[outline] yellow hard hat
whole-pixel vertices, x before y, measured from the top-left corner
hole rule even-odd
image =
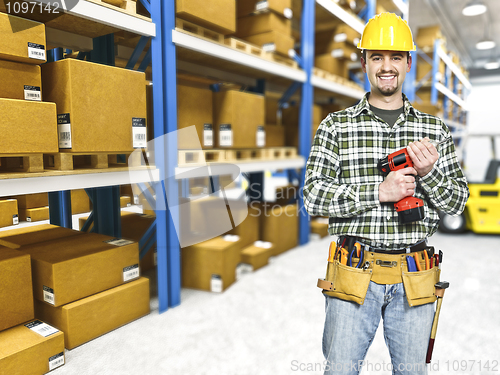
[[[358,49],[375,50],[408,51],[415,51],[416,48],[413,42],[411,30],[405,20],[393,13],[382,13],[370,19],[365,26],[361,39],[357,47]]]

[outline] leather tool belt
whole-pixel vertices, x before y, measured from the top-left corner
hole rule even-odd
[[[392,284],[403,283],[409,306],[416,306],[436,301],[435,289],[434,285],[439,281],[440,271],[438,265],[428,269],[423,253],[428,249],[414,252],[401,254],[387,254],[362,250],[363,254],[361,267],[357,268],[359,258],[352,258],[351,266],[343,264],[336,259],[328,262],[327,270],[325,279],[318,279],[318,287],[322,289],[324,294],[363,305],[370,281],[380,284]],[[409,256],[419,260],[422,271],[409,271],[407,260]]]

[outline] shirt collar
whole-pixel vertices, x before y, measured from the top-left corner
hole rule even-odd
[[[368,91],[363,97],[358,104],[354,106],[353,116],[358,116],[364,111],[368,113],[370,110],[370,105],[368,99],[370,93]],[[421,115],[411,104],[405,94],[402,94],[404,111],[406,117],[411,113],[416,117],[420,119]]]

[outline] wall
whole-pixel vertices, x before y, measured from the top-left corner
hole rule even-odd
[[[472,89],[467,101],[469,107],[468,122],[467,126],[468,130],[468,134],[465,145],[464,160],[465,172],[469,180],[474,182],[483,180],[486,172],[489,161],[494,157],[491,137],[485,135],[496,134],[495,141],[496,158],[500,160],[500,118],[498,114],[498,110],[500,103],[500,75],[471,79]]]

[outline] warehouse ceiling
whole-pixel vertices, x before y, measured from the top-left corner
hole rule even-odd
[[[469,69],[471,78],[488,75],[500,75],[500,69],[488,70],[483,68],[484,64],[492,59],[500,62],[500,0],[481,0],[488,8],[488,12],[475,16],[463,16],[462,11],[463,7],[471,0],[409,0],[409,24],[416,35],[418,28],[439,24],[447,41],[447,49],[455,52],[460,56],[462,64]],[[482,40],[487,36],[496,42],[496,47],[488,50],[480,50],[476,49],[476,43]]]

